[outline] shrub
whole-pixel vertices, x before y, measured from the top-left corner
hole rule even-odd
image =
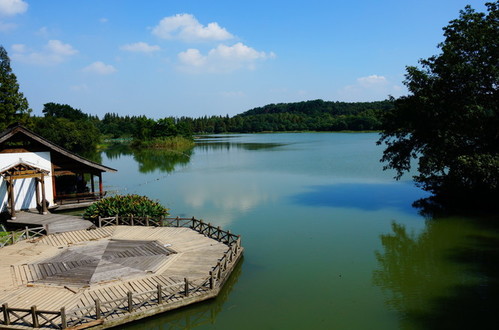
[[[84,217],[88,219],[94,219],[98,217],[106,217],[118,215],[125,216],[142,216],[159,217],[169,215],[168,210],[169,210],[157,202],[153,201],[147,197],[133,194],[131,195],[118,195],[101,199],[93,204],[85,210]]]

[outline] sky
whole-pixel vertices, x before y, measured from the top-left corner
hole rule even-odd
[[[406,65],[418,65],[418,60],[440,53],[437,44],[443,41],[442,29],[449,21],[459,17],[459,11],[468,4],[478,11],[485,11],[485,1],[471,0],[264,0],[239,1],[229,0],[79,0],[0,0],[0,43],[8,52],[13,70],[34,114],[40,116],[45,102],[65,104],[100,117],[109,112],[121,115],[143,115],[157,119],[166,117],[226,115],[232,116],[250,109],[272,103],[282,103],[321,99],[328,101],[362,102],[384,100],[390,95],[396,97],[408,94],[403,83]]]

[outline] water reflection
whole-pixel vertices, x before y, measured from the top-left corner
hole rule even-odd
[[[133,149],[126,145],[116,145],[109,148],[104,151],[106,155],[109,159],[117,159],[123,155],[132,155],[134,159],[139,165],[139,171],[142,173],[149,173],[158,170],[162,172],[170,173],[177,169],[180,164],[184,166],[189,163],[191,157],[194,149],[182,150],[148,149],[138,149],[140,150]]]
[[[238,142],[223,142],[217,141],[215,142],[196,142],[196,148],[202,150],[206,151],[211,150],[223,150],[228,151],[232,149],[240,149],[244,150],[253,151],[278,148],[287,144],[277,143],[254,143],[248,142],[244,143]]]
[[[131,324],[126,326],[127,329],[132,329],[136,330],[143,329],[159,329],[163,330],[176,329],[193,329],[201,326],[214,325],[220,312],[221,312],[231,293],[237,283],[242,271],[242,266],[244,259],[243,257],[240,262],[235,267],[230,277],[224,285],[218,296],[214,299],[204,302],[199,303],[152,317]]]
[[[451,218],[429,221],[424,231],[420,234],[408,233],[405,227],[396,223],[392,224],[393,233],[380,235],[383,251],[375,252],[379,267],[373,273],[373,283],[384,290],[387,307],[400,313],[400,327],[404,329],[461,329],[482,328],[496,319],[496,308],[499,298],[499,235],[496,229],[484,229],[465,219]]]
[[[359,209],[367,211],[373,211],[387,208],[391,208],[408,213],[415,213],[412,203],[426,194],[421,189],[417,188],[410,182],[400,182],[396,183],[341,183],[330,185],[310,186],[310,191],[293,196],[292,200],[298,204],[317,207],[339,207]]]

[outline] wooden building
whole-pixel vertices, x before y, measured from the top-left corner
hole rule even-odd
[[[0,212],[10,212],[11,218],[15,219],[16,211],[26,209],[37,209],[42,213],[46,213],[49,207],[54,207],[65,202],[75,203],[99,199],[105,195],[103,188],[102,179],[102,172],[116,172],[114,168],[107,167],[84,158],[53,143],[23,126],[17,125],[9,128],[0,134]],[[96,190],[95,178],[99,178]]]

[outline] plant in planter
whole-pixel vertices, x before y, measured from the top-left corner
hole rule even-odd
[[[147,197],[134,194],[130,194],[128,195],[118,195],[104,198],[96,202],[86,209],[84,215],[85,219],[95,219],[98,217],[108,217],[117,215],[124,216],[139,216],[160,217],[169,215],[169,209],[164,207],[159,203],[150,199]]]

